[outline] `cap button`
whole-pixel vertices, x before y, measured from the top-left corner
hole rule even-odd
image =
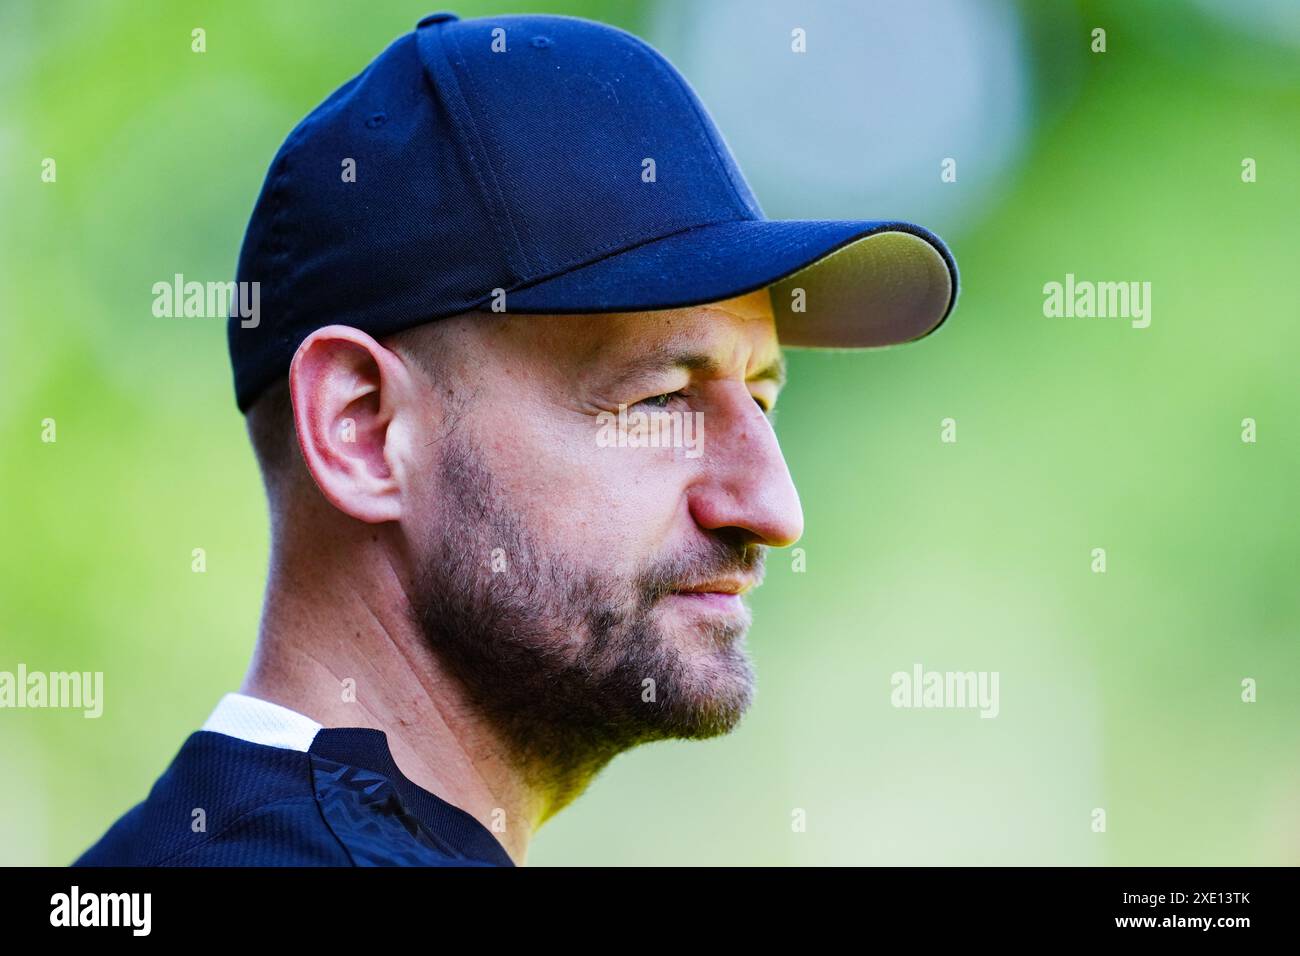
[[[457,15],[452,12],[444,11],[428,15],[421,19],[417,24],[417,28],[436,23],[446,21],[455,21],[459,19]]]

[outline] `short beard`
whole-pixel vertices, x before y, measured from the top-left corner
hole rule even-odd
[[[441,473],[445,520],[420,555],[413,610],[416,621],[441,664],[464,687],[469,704],[499,733],[513,763],[531,784],[549,790],[552,813],[573,799],[615,755],[640,743],[670,738],[701,739],[729,733],[738,723],[754,697],[753,667],[743,644],[749,619],[708,621],[690,629],[688,638],[701,644],[690,656],[683,655],[652,612],[664,596],[685,584],[731,574],[761,578],[765,548],[748,541],[738,529],[712,533],[706,550],[655,563],[629,581],[574,566],[543,548],[499,492],[479,452],[457,430],[445,437]]]

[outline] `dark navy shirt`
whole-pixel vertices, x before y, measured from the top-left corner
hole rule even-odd
[[[192,732],[145,800],[124,814],[104,836],[74,862],[76,866],[513,866],[513,862],[491,832],[470,815],[410,781],[396,768],[384,731],[366,728],[324,728],[317,730],[307,751],[267,745],[209,730]]]

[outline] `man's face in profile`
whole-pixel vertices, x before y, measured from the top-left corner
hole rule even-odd
[[[635,743],[668,737],[710,737],[733,729],[752,699],[754,675],[743,641],[751,618],[742,596],[761,581],[766,548],[791,545],[802,533],[801,507],[769,420],[782,380],[782,362],[767,291],[762,290],[724,302],[655,313],[543,316],[479,313],[450,320],[442,330],[446,381],[428,383],[439,424],[423,449],[429,455],[413,480],[417,510],[409,526],[418,578],[411,590],[415,616],[443,663],[468,686],[471,697],[527,756],[548,761],[604,761]],[[624,423],[654,413],[665,441],[609,440],[621,410]]]

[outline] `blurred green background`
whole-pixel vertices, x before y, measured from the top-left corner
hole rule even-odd
[[[915,3],[563,2],[448,5],[462,17],[525,11],[583,15],[627,28],[660,47],[698,89],[772,218],[912,218],[950,240],[964,284],[956,314],[940,332],[916,346],[868,354],[795,354],[776,426],[804,501],[806,573],[773,553],[750,640],[760,679],[755,709],[729,738],[646,747],[616,759],[586,795],[537,834],[529,864],[1290,864],[1300,861],[1300,517],[1300,419],[1296,367],[1300,352],[1300,5],[1293,2],[1023,2],[928,0]],[[0,238],[3,548],[0,552],[0,669],[104,671],[105,711],[97,721],[63,710],[0,710],[0,863],[67,864],[140,798],[223,693],[238,687],[256,636],[267,536],[261,488],[233,397],[222,321],[153,318],[151,285],[178,272],[197,279],[231,279],[244,226],[274,150],[301,117],[434,6],[410,2],[60,2],[0,6]],[[893,708],[889,675],[917,663],[929,669],[999,671],[1001,714]],[[1043,285],[1065,278],[1152,282],[1152,323],[1043,317]],[[792,27],[808,30],[808,54],[789,53]],[[207,549],[208,573],[191,573],[192,548]],[[940,420],[957,420],[957,443],[940,442]],[[192,28],[207,30],[207,53],[190,52]],[[1258,702],[1241,702],[1242,678],[1257,680]],[[940,162],[957,159],[957,182],[941,182]],[[1107,30],[1106,53],[1090,51],[1094,27]],[[1090,570],[1095,547],[1107,549],[1107,573]],[[57,443],[40,441],[44,418],[56,419]],[[1240,440],[1245,417],[1257,420],[1258,442]],[[1107,811],[1106,833],[1091,831],[1093,807]],[[57,160],[57,182],[41,182],[44,158]],[[1245,157],[1257,161],[1257,182],[1241,181]],[[791,830],[794,809],[807,811],[807,832]]]

